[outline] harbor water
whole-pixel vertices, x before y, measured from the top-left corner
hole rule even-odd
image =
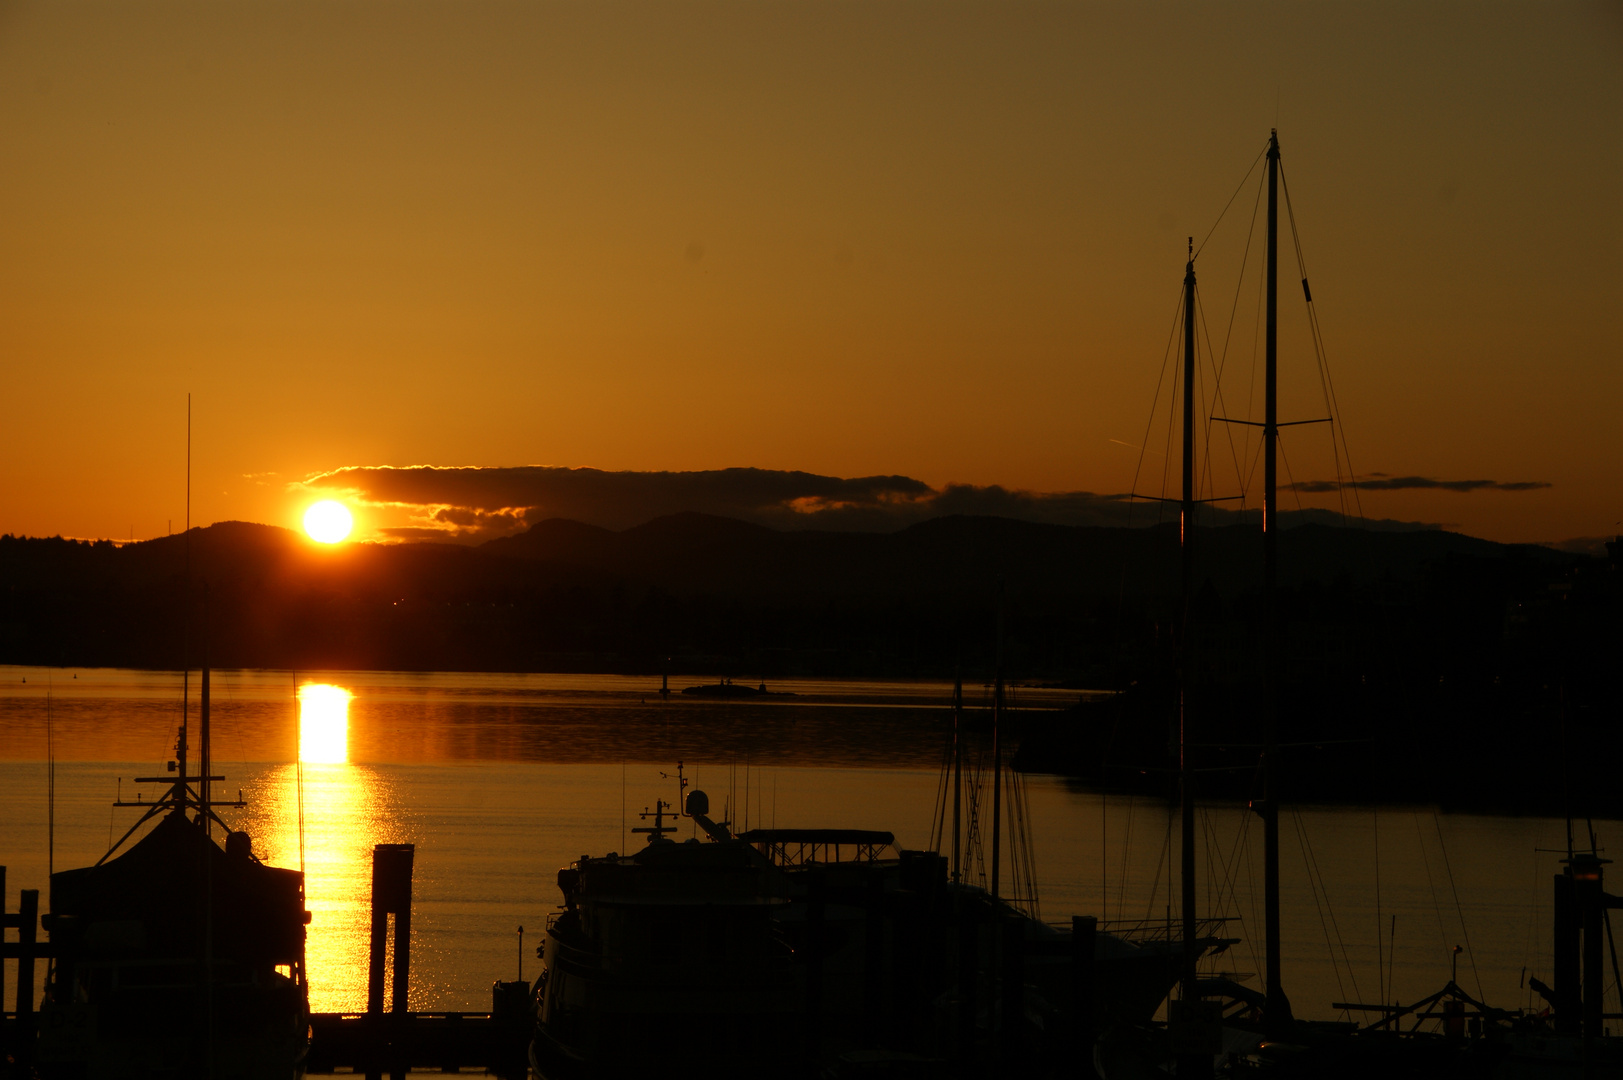
[[[677,798],[676,763],[735,826],[889,829],[900,847],[927,848],[942,820],[942,764],[950,729],[949,684],[810,681],[769,684],[774,696],[708,700],[675,692],[706,679],[673,679],[665,701],[657,677],[230,671],[212,674],[213,756],[218,798],[242,798],[246,807],[220,810],[265,862],[306,869],[311,1007],[321,1012],[365,1007],[370,851],[374,843],[416,844],[410,1002],[414,1010],[487,1009],[493,980],[534,977],[544,920],[559,907],[556,871],[578,857],[638,848],[642,810]],[[1299,1017],[1335,1018],[1334,1002],[1410,1001],[1440,988],[1457,965],[1459,985],[1497,1007],[1543,1009],[1527,980],[1551,977],[1551,884],[1567,841],[1562,820],[1437,814],[1432,808],[1296,807],[1281,814],[1284,982]],[[92,864],[140,817],[140,809],[113,809],[115,798],[152,800],[160,786],[133,781],[165,772],[182,712],[183,678],[171,672],[0,668],[0,865],[7,865],[8,908],[21,887],[47,891],[48,862],[61,869]],[[1168,919],[1177,839],[1165,801],[1102,795],[1056,777],[1026,776],[1004,820],[1023,820],[1041,917],[1058,923],[1077,913],[1130,922]],[[1261,820],[1238,806],[1210,806],[1200,811],[1200,914],[1224,918],[1237,945],[1202,965],[1260,986]],[[1019,707],[1055,709],[1076,700],[1075,691],[1020,689]],[[55,759],[55,807],[47,808],[47,759]],[[198,683],[192,675],[189,710],[196,732]],[[1594,822],[1603,848],[1619,826]]]

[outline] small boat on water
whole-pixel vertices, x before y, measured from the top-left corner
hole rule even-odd
[[[308,991],[305,976],[305,927],[309,920],[301,871],[267,866],[253,852],[249,834],[229,829],[214,809],[244,803],[211,798],[212,785],[224,778],[210,775],[207,669],[203,677],[199,770],[190,772],[187,724],[183,718],[168,775],[137,780],[169,784],[159,800],[116,803],[146,810],[137,823],[93,866],[55,872],[50,879],[50,914],[43,919],[56,962],[38,1013],[37,1071],[40,1077],[73,1080],[208,1077],[217,1080],[286,1080],[302,1076],[309,1043]],[[152,827],[126,848],[125,842],[150,821]]]

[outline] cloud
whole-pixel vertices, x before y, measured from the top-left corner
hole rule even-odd
[[[1373,473],[1356,481],[1356,487],[1365,491],[1424,490],[1443,490],[1462,493],[1483,490],[1514,492],[1550,488],[1554,484],[1544,481],[1445,480],[1416,476],[1393,477],[1383,473]],[[1298,481],[1287,488],[1303,493],[1324,493],[1335,492],[1344,486],[1343,482],[1331,480]]]
[[[1149,525],[1177,512],[1170,504],[1134,503],[1125,495],[1081,491],[1050,493],[956,483],[936,489],[921,481],[900,475],[841,478],[803,472],[746,468],[684,472],[639,472],[539,466],[512,467],[354,466],[312,476],[296,487],[344,497],[375,512],[378,536],[397,541],[429,540],[475,542],[518,532],[542,520],[561,517],[620,531],[673,512],[694,511],[729,517],[780,529],[887,532],[946,515],[996,516],[1032,522],[1079,526]],[[1203,509],[1203,521],[1219,525],[1255,517],[1239,510],[1213,506]],[[1336,512],[1314,508],[1290,515],[1290,522],[1345,523]],[[1409,529],[1434,527],[1418,523],[1385,521],[1365,523],[1373,529]]]
[[[347,496],[363,505],[405,511],[411,519],[410,530],[434,530],[441,539],[495,536],[519,530],[542,519],[562,517],[622,530],[659,516],[685,511],[697,511],[775,525],[805,528],[820,522],[845,522],[834,527],[861,528],[870,515],[893,516],[915,501],[931,499],[936,493],[925,483],[903,476],[876,476],[846,479],[802,472],[745,468],[684,472],[638,472],[540,466],[478,468],[355,466],[308,477],[299,487]],[[386,535],[418,536],[394,528]]]

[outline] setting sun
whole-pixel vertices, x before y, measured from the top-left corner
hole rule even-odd
[[[350,512],[342,503],[332,500],[324,500],[309,506],[304,517],[304,526],[309,536],[320,543],[335,544],[344,540],[349,534],[354,523]]]

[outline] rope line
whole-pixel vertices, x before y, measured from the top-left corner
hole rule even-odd
[[[1256,170],[1258,163],[1262,161],[1269,147],[1265,144],[1254,159],[1250,166],[1211,228],[1203,239],[1200,245],[1195,251],[1193,257],[1197,258],[1204,247],[1221,223],[1224,217],[1251,175]]]
[[[1352,464],[1349,446],[1325,346],[1316,307],[1311,298],[1311,291],[1305,284],[1309,277],[1283,165],[1281,162],[1280,174],[1299,272],[1303,283],[1310,331],[1320,372],[1321,386],[1332,423],[1332,451],[1336,458],[1338,493],[1343,505],[1343,517],[1347,516],[1345,493],[1341,491],[1340,464],[1345,459],[1347,469],[1346,486],[1351,490],[1356,513],[1361,524],[1367,524],[1361,503],[1361,498]],[[1340,447],[1337,451],[1337,432],[1339,432]]]
[[[1459,897],[1440,824],[1440,818],[1434,809],[1433,818],[1444,863],[1455,904],[1457,914],[1460,920],[1462,934],[1477,986],[1479,999],[1485,998],[1471,941]]]
[[[1321,901],[1318,883],[1312,871],[1312,863],[1303,834],[1299,813],[1293,811],[1292,816],[1304,861],[1308,868],[1308,881],[1324,937],[1333,973],[1337,983],[1339,997],[1345,1000],[1346,996],[1345,986],[1342,979],[1341,968],[1337,962],[1329,926],[1326,921],[1324,905]]]

